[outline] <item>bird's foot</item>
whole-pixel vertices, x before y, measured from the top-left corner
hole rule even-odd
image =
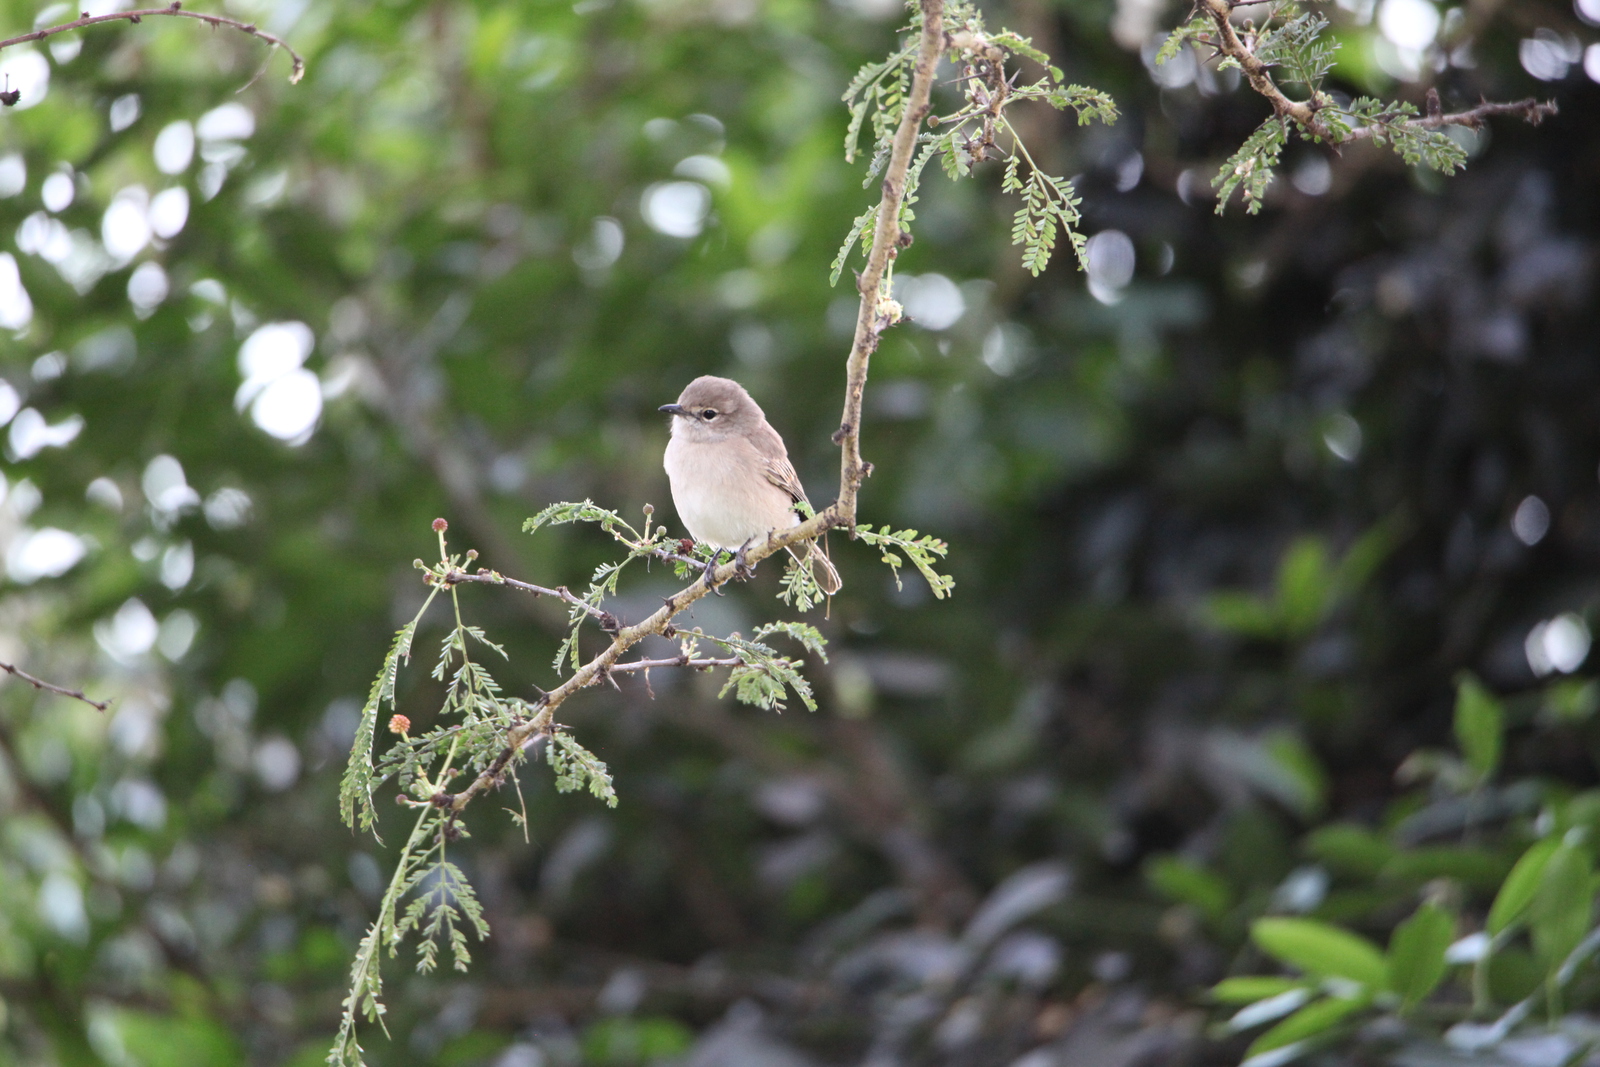
[[[754,577],[754,566],[747,562],[746,554],[754,539],[747,541],[735,552],[733,561],[735,565],[735,576],[742,581],[746,581]]]
[[[725,596],[724,592],[717,586],[714,580],[714,574],[723,550],[714,547],[703,572],[703,578],[708,590],[719,596]]]

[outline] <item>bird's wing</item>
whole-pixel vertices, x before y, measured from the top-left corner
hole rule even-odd
[[[793,466],[786,456],[766,458],[764,472],[767,480],[788,494],[793,502],[808,502],[803,487]]]
[[[787,454],[787,450],[780,435],[770,425],[764,423],[747,438],[750,445],[761,458],[766,479],[787,494],[793,502],[808,502],[803,486]]]

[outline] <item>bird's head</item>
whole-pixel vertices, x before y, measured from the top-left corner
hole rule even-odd
[[[676,403],[661,406],[659,410],[672,416],[672,434],[697,442],[708,442],[747,434],[765,421],[763,412],[746,390],[738,383],[730,379],[707,375],[693,380],[683,391]]]

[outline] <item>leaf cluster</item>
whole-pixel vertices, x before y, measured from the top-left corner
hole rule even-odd
[[[948,544],[932,535],[923,535],[913,529],[894,530],[887,524],[875,532],[870,525],[863,525],[856,530],[858,539],[880,550],[882,561],[891,567],[897,588],[903,588],[899,569],[908,560],[925,579],[936,598],[943,599],[954,590],[955,581],[952,576],[941,574],[936,570],[936,557],[941,559],[948,554]]]
[[[1081,126],[1097,119],[1108,124],[1117,120],[1117,109],[1108,94],[1090,87],[1065,84],[1063,71],[1028,38],[1009,30],[987,31],[981,14],[969,5],[954,5],[946,17],[952,43],[949,59],[957,64],[964,103],[954,114],[930,120],[936,132],[919,134],[920,149],[908,170],[899,219],[903,230],[914,221],[918,190],[925,165],[937,155],[947,176],[953,180],[969,177],[976,165],[989,159],[1007,159],[1003,191],[1020,193],[1024,199],[1013,228],[1014,243],[1023,247],[1024,265],[1036,276],[1047,266],[1061,233],[1066,232],[1081,264],[1085,239],[1078,231],[1080,202],[1067,180],[1040,171],[1006,115],[1006,108],[1018,101],[1042,101],[1059,110],[1073,109]],[[909,45],[883,62],[864,65],[843,96],[852,116],[846,142],[846,161],[853,161],[862,125],[870,111],[875,132],[874,155],[863,184],[871,184],[887,155],[900,115],[916,51]],[[858,240],[865,255],[869,250],[878,210],[874,205],[854,221],[833,262],[829,283],[836,283]],[[1008,71],[1009,62],[1019,56],[1045,67],[1046,77],[1030,84],[1016,85],[1017,71]],[[997,136],[1009,140],[1009,150],[997,143]],[[1027,177],[1020,176],[1019,165],[1026,162]]]
[[[1323,827],[1309,837],[1308,848],[1319,869],[1367,883],[1367,887],[1296,904],[1276,903],[1279,914],[1264,915],[1214,872],[1181,857],[1164,857],[1146,870],[1160,893],[1193,908],[1218,930],[1253,912],[1245,927],[1257,951],[1289,973],[1232,976],[1211,989],[1212,1000],[1230,1011],[1223,1032],[1260,1031],[1246,1053],[1245,1064],[1284,1064],[1320,1049],[1354,1040],[1362,1024],[1376,1015],[1394,1016],[1415,1032],[1434,1032],[1443,1045],[1460,1053],[1488,1054],[1504,1041],[1531,1030],[1530,1018],[1541,1007],[1559,1023],[1564,996],[1600,952],[1600,879],[1596,873],[1596,831],[1600,829],[1600,791],[1569,794],[1525,782],[1496,788],[1509,716],[1503,702],[1469,674],[1458,679],[1454,724],[1457,753],[1419,752],[1400,769],[1402,782],[1431,782],[1431,796],[1402,800],[1386,831],[1344,823]],[[1392,914],[1411,897],[1408,917],[1393,926],[1386,948],[1352,924],[1364,914]],[[1459,846],[1432,842],[1449,828],[1467,836]],[[1533,810],[1538,818],[1506,818]]]
[[[1292,102],[1286,95],[1273,100],[1275,115],[1257,128],[1223,165],[1211,183],[1218,191],[1217,213],[1223,213],[1235,189],[1241,193],[1248,213],[1257,213],[1292,129],[1305,139],[1341,145],[1357,134],[1392,149],[1410,166],[1424,166],[1448,175],[1463,166],[1467,155],[1460,144],[1444,132],[1418,124],[1415,105],[1361,97],[1346,105],[1322,90],[1323,83],[1333,66],[1339,42],[1329,34],[1330,22],[1322,15],[1293,0],[1280,0],[1264,8],[1259,23],[1238,34],[1243,47],[1265,67],[1278,73],[1281,83],[1303,87],[1314,120],[1288,110]],[[1184,47],[1200,44],[1219,46],[1221,39],[1210,14],[1195,16],[1171,32],[1155,56],[1156,64],[1168,63]],[[1226,55],[1220,66],[1240,68],[1238,55]]]

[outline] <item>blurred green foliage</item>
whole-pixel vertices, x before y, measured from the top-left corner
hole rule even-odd
[[[1116,101],[1123,117],[1108,130],[1041,107],[1024,133],[1043,170],[1076,178],[1094,283],[1061,263],[1035,280],[1018,263],[998,167],[957,185],[929,173],[898,293],[915,320],[885,336],[867,393],[865,522],[929,531],[948,544],[956,596],[936,600],[918,575],[886,580],[875,550],[834,538],[846,590],[829,608],[830,663],[807,662],[821,709],[777,714],[717,701],[721,677],[655,675],[573,705],[567,724],[615,775],[619,807],[558,793],[540,766],[475,812],[457,854],[494,930],[466,977],[391,971],[389,1033],[367,1042],[372,1063],[860,1063],[1036,1064],[1237,1062],[1264,1033],[1307,1054],[1495,1058],[1530,1027],[1575,1055],[1600,984],[1591,962],[1560,975],[1591,930],[1597,691],[1588,655],[1600,558],[1600,357],[1594,288],[1600,99],[1581,62],[1596,30],[1566,2],[1433,6],[1450,47],[1401,55],[1372,7],[1325,5],[1342,45],[1326,87],[1349,96],[1557,97],[1563,114],[1535,130],[1505,122],[1464,140],[1467,171],[1443,180],[1377,151],[1289,145],[1259,214],[1215,217],[1206,184],[1266,110],[1210,66],[1146,62],[1180,12],[1127,3],[1020,1],[991,13]],[[588,498],[629,516],[651,501],[669,524],[658,406],[697,373],[730,373],[762,400],[818,502],[835,479],[834,427],[854,302],[828,265],[870,196],[841,155],[849,74],[893,48],[897,5],[741,0],[236,3],[224,9],[284,35],[309,61],[303,83],[251,38],[157,18],[0,53],[13,86],[48,70],[48,91],[0,114],[0,405],[4,405],[0,660],[115,702],[108,714],[7,681],[0,685],[0,1063],[318,1063],[336,1026],[347,965],[392,867],[399,811],[380,795],[381,850],[337,824],[337,781],[375,665],[426,595],[410,562],[431,553],[436,515],[491,568],[541,584],[576,584],[610,554],[605,538],[580,528],[516,532],[550,502]],[[476,621],[507,648],[506,690],[531,698],[567,630],[561,607],[488,588],[462,591]],[[777,579],[767,573],[696,615],[719,633],[771,616]],[[418,669],[402,674],[396,705],[427,731],[444,690]],[[1441,969],[1442,915],[1495,950]],[[620,591],[622,614],[652,611],[673,580],[659,570]],[[7,34],[72,13],[4,3]],[[1287,1008],[1204,1026],[1217,999]]]

